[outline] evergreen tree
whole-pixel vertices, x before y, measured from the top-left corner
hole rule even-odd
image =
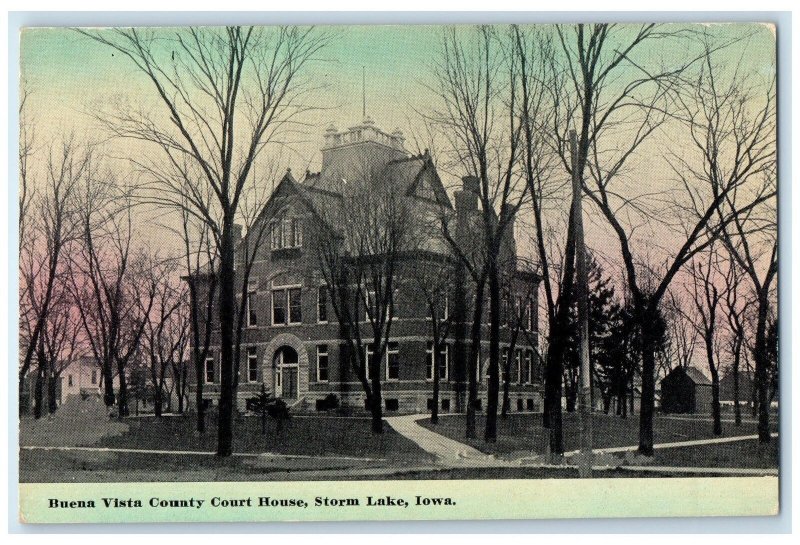
[[[597,376],[597,368],[608,368],[612,363],[613,358],[610,352],[614,347],[615,343],[613,339],[620,319],[620,307],[616,300],[614,288],[609,277],[604,276],[602,267],[590,253],[588,274],[589,292],[589,350],[593,384]],[[580,364],[579,357],[579,333],[577,317],[577,303],[573,302],[570,312],[568,344],[565,355],[564,383],[565,387],[566,410],[570,412],[575,411],[578,393]]]

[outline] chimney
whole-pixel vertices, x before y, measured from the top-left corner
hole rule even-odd
[[[241,224],[234,224],[233,227],[233,237],[234,243],[238,242],[242,239],[242,235],[243,227]]]
[[[471,176],[462,176],[463,189],[456,191],[454,195],[456,208],[457,213],[461,214],[471,212],[478,210],[479,182],[477,177]]]

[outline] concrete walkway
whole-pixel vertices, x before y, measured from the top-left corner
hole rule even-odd
[[[505,459],[486,454],[470,446],[444,436],[418,424],[418,420],[428,418],[427,413],[389,417],[384,418],[394,430],[415,443],[424,450],[435,455],[439,466],[451,468],[464,467],[498,468],[519,467],[566,468],[575,467],[569,460],[580,451],[565,452],[563,464],[557,465],[548,464],[546,455],[521,456],[510,459]],[[615,467],[635,472],[637,471],[663,473],[747,475],[777,475],[779,470],[772,468],[730,468],[620,465]],[[740,436],[704,439],[654,444],[654,449],[666,449],[736,442],[757,439],[757,435]],[[631,452],[638,451],[638,445],[592,449],[595,455]],[[611,470],[611,466],[594,466],[594,471]],[[778,433],[773,433],[771,437],[777,437]]]
[[[429,416],[424,414],[414,414],[389,417],[385,417],[385,421],[398,433],[417,444],[423,450],[436,456],[437,462],[441,465],[449,467],[510,467],[520,465],[510,461],[500,460],[491,455],[486,454],[470,446],[439,434],[419,425],[416,421]]]

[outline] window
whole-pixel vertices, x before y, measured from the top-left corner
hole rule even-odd
[[[286,324],[298,324],[302,322],[301,301],[301,287],[272,289],[272,305],[273,325]]]
[[[522,350],[515,350],[515,365],[517,372],[517,383],[522,384],[524,383],[522,379]]]
[[[329,378],[328,370],[329,366],[328,353],[328,345],[317,345],[317,374],[316,378],[317,382],[327,382]]]
[[[449,359],[449,345],[443,342],[440,348],[439,367],[439,378],[446,381],[448,377]],[[433,380],[433,370],[434,366],[433,361],[433,342],[428,340],[426,351],[427,360],[426,373],[426,380]]]
[[[271,249],[275,250],[281,248],[282,244],[281,223],[277,221],[272,221],[270,224],[270,237]]]
[[[526,400],[526,406],[528,411],[533,411],[534,409],[534,400],[530,398]]]
[[[301,323],[301,288],[288,288],[289,312],[289,323],[294,324]]]
[[[399,346],[397,342],[389,342],[387,348],[387,373],[386,375],[388,380],[395,380],[399,379],[400,360],[399,359]]]
[[[214,359],[213,356],[207,356],[205,363],[205,383],[213,383],[215,379]]]
[[[253,327],[257,325],[257,317],[255,303],[255,298],[256,292],[254,291],[247,292],[246,303],[247,327]]]
[[[530,384],[532,381],[532,350],[526,350],[525,355],[525,361],[522,370],[522,374],[521,383],[526,384]]]
[[[91,373],[91,383],[92,385],[96,385],[97,383],[97,372],[96,370],[92,370]]]
[[[247,377],[249,382],[257,382],[258,378],[258,366],[257,347],[248,347],[247,352]]]
[[[364,300],[365,305],[364,310],[364,321],[370,322],[369,321],[378,319],[378,309],[379,303],[375,295],[375,292],[370,290],[366,292]],[[383,300],[384,320],[385,323],[389,321],[389,316],[390,304],[395,303],[387,300]],[[396,290],[395,295],[396,297]]]
[[[449,299],[447,295],[443,295],[435,301],[437,312],[436,320],[447,320],[449,316]],[[430,305],[426,305],[427,309],[427,318],[431,319],[433,318]]]
[[[327,294],[328,296],[327,286],[320,286],[318,289],[318,302],[317,306],[318,320],[319,323],[327,323],[328,319],[327,314]]]
[[[517,411],[521,411],[520,412],[524,410],[524,404],[523,399],[518,399],[517,402]]]
[[[73,386],[73,375],[71,374],[69,375],[68,376],[68,386]]]
[[[446,398],[441,400],[441,406],[442,410],[446,412],[450,411],[450,399]]]
[[[302,224],[299,218],[293,218],[291,221],[291,247],[302,247]]]
[[[391,411],[393,412],[399,410],[399,403],[398,399],[394,398],[390,398],[385,400],[385,404],[386,408],[387,411]]]
[[[286,323],[286,309],[285,290],[272,290],[272,321],[273,325]]]
[[[372,375],[371,373],[372,365],[371,365],[374,354],[374,349],[372,344],[368,344],[364,346],[365,354],[366,369],[365,372],[367,380],[372,380]]]
[[[284,218],[270,222],[270,245],[272,250],[287,248],[298,248],[302,246],[303,237],[302,220],[299,218]]]
[[[535,322],[535,316],[534,311],[535,313],[534,303],[532,299],[528,299],[528,306],[526,314],[527,318],[527,328],[530,332],[534,330]]]
[[[507,366],[509,358],[509,351],[508,347],[503,347],[501,354],[501,363],[500,361],[501,370],[502,384],[509,383],[509,375]]]

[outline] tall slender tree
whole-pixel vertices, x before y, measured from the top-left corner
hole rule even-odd
[[[158,114],[124,111],[100,116],[109,131],[116,136],[141,141],[160,151],[159,165],[147,164],[146,169],[167,174],[154,176],[152,200],[164,206],[183,209],[206,224],[212,233],[217,250],[216,272],[221,362],[217,456],[230,456],[232,451],[235,378],[235,331],[236,299],[235,254],[235,222],[251,171],[258,156],[268,145],[281,143],[299,116],[310,108],[303,100],[311,85],[303,77],[306,68],[326,43],[326,36],[308,27],[232,27],[221,28],[187,28],[176,30],[168,39],[163,32],[138,29],[78,30],[83,34],[113,49],[131,62],[150,84],[162,109]]]

